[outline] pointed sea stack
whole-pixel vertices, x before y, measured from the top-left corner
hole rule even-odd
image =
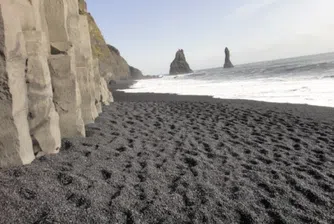
[[[228,48],[226,46],[225,51],[225,61],[224,68],[232,68],[234,67],[231,61],[230,60],[230,52]]]
[[[179,49],[176,53],[175,58],[171,64],[170,69],[170,70],[169,74],[171,75],[182,74],[189,73],[193,72],[190,68],[189,64],[187,62],[184,54],[183,49]]]

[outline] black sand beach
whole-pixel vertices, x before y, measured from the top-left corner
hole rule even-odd
[[[334,223],[334,108],[330,108],[301,105],[268,103],[242,100],[220,100],[202,96],[180,96],[164,94],[130,94],[114,91],[115,103],[106,107],[96,122],[87,127],[87,138],[64,139],[60,154],[42,157],[34,161],[31,165],[0,170],[0,223],[179,223],[317,223]],[[129,83],[119,83],[111,89],[124,88]]]

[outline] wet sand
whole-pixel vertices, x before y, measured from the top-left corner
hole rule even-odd
[[[116,91],[117,88],[125,88],[129,83],[123,82],[111,86],[116,102],[106,107],[96,123],[87,126],[87,138],[64,139],[61,154],[38,158],[31,165],[0,170],[0,223],[241,223],[334,223],[334,108],[287,104],[280,104],[238,100],[219,100],[204,96],[180,96],[165,94],[128,94]]]

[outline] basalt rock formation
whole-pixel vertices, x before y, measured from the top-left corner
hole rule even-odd
[[[169,74],[171,75],[182,74],[194,72],[190,69],[190,67],[186,60],[183,49],[179,49],[176,53],[175,58],[173,61],[170,66],[170,70]]]
[[[144,77],[141,71],[138,69],[129,65],[128,64],[126,60],[122,57],[119,50],[115,47],[111,45],[107,45],[111,53],[111,63],[112,67],[114,76],[115,74],[116,79],[139,79],[144,78]]]
[[[225,51],[225,61],[224,68],[232,68],[234,67],[231,61],[230,60],[230,52],[228,48],[226,46]]]
[[[104,58],[97,49],[103,48],[109,50],[106,44],[103,45],[101,32],[99,41],[95,41],[97,27],[92,28],[92,18],[86,11],[85,1],[79,0],[0,0],[0,6],[0,159],[0,167],[27,164],[33,161],[36,156],[47,154],[57,153],[61,146],[61,137],[70,137],[85,136],[85,124],[92,123],[102,110],[102,104],[109,104],[112,100],[112,96],[107,87],[107,83],[113,77],[111,65],[104,67]]]
[[[139,69],[135,68],[136,67],[129,66],[130,70],[130,73],[131,79],[143,79],[144,77],[142,73]]]
[[[119,50],[113,46],[109,45],[107,45],[111,54],[111,63],[113,70],[113,74],[119,79],[129,79],[131,78],[130,74],[130,70],[129,66],[127,62],[121,55]]]
[[[101,73],[101,75],[108,83],[112,80],[129,79],[130,77],[130,70],[128,65],[125,59],[121,57],[120,53],[116,48],[112,46],[107,44],[103,36],[94,19],[91,14],[87,12],[87,6],[84,0],[79,0],[79,14],[87,16],[88,20],[89,31],[93,57],[95,59],[98,61],[97,65]]]
[[[94,19],[91,15],[91,14],[87,12],[87,6],[85,1],[83,0],[79,0],[79,14],[87,17],[88,22],[89,34],[91,45],[93,59],[96,60],[96,65],[98,68],[100,72],[102,77],[108,82],[111,80],[116,78],[113,73],[113,70],[111,62],[111,55],[108,47],[103,36]]]

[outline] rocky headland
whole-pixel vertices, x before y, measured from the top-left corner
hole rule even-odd
[[[132,79],[143,79],[144,77],[143,73],[138,69],[134,67],[130,66],[129,65],[130,71],[130,75]]]
[[[170,66],[170,70],[169,74],[172,75],[182,74],[189,73],[193,72],[186,60],[185,55],[183,49],[179,49],[176,53],[175,57],[173,61]]]
[[[107,45],[110,52],[111,58],[110,60],[112,69],[113,69],[113,74],[114,74],[116,79],[126,80],[127,79],[131,78],[130,73],[130,68],[127,62],[121,55],[119,50],[113,46],[112,46],[108,44],[109,45]]]

